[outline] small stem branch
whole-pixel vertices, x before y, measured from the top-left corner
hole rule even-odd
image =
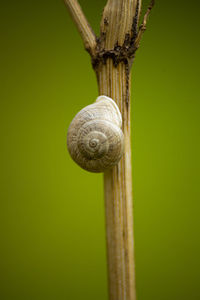
[[[150,13],[155,3],[155,0],[152,0],[148,8],[147,7],[147,12],[145,14],[142,22],[139,28],[139,29],[135,42],[134,48],[137,50],[139,48],[140,42],[144,32],[145,32],[146,28],[147,21]]]
[[[94,55],[96,46],[96,37],[85,16],[77,0],[64,0],[64,2],[68,8],[71,15],[76,25],[81,36],[86,50],[92,55]]]

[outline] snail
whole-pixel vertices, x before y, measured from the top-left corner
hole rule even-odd
[[[88,171],[98,173],[103,172],[117,164],[122,156],[124,149],[124,136],[121,129],[122,123],[122,119],[121,114],[117,105],[112,99],[106,96],[99,96],[94,103],[83,108],[73,119],[69,127],[67,137],[67,144],[69,152],[72,158],[79,166]]]

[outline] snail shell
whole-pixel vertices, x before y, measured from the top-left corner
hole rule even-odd
[[[117,105],[111,98],[104,96],[99,96],[94,104],[92,104],[82,109],[74,118],[69,126],[67,138],[67,144],[70,155],[75,162],[84,169],[91,172],[103,172],[118,163],[124,151],[124,137],[121,129],[122,123],[121,114]]]

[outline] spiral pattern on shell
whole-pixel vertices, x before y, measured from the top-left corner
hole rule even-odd
[[[121,114],[117,105],[111,98],[104,96],[99,96],[94,104],[89,105],[81,110],[72,121],[68,129],[67,144],[70,155],[75,162],[84,169],[91,172],[103,172],[110,168],[118,163],[123,153],[124,147],[124,137],[121,129],[122,123]]]

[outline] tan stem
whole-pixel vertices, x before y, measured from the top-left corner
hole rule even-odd
[[[132,198],[132,180],[131,153],[130,112],[130,95],[129,60],[128,56],[124,60],[120,56],[121,61],[117,63],[112,58],[108,58],[105,62],[101,62],[96,69],[100,94],[107,95],[116,101],[122,114],[122,118],[123,122],[122,127],[125,139],[125,149],[124,154],[119,164],[104,174],[104,186],[107,236],[107,252],[108,268],[109,290],[109,300],[136,300],[135,272],[134,255],[133,221]],[[107,4],[104,10],[101,25],[101,47],[105,53],[109,51],[116,51],[116,47],[122,47],[126,52],[126,40],[130,40],[128,47],[131,47],[131,42],[133,26],[134,22],[138,23],[138,18],[140,13],[141,1],[133,0],[108,0]]]
[[[100,66],[98,72],[99,93],[106,95],[114,99],[118,105],[123,116],[123,123],[122,127],[125,138],[125,152],[119,164],[104,174],[104,183],[105,201],[106,219],[107,241],[108,276],[109,282],[109,290],[110,300],[136,300],[135,275],[133,236],[132,194],[132,182],[131,159],[130,130],[130,101],[129,103],[130,89],[129,81],[126,64],[121,63],[116,67],[114,67],[112,59],[108,59],[106,64]]]

